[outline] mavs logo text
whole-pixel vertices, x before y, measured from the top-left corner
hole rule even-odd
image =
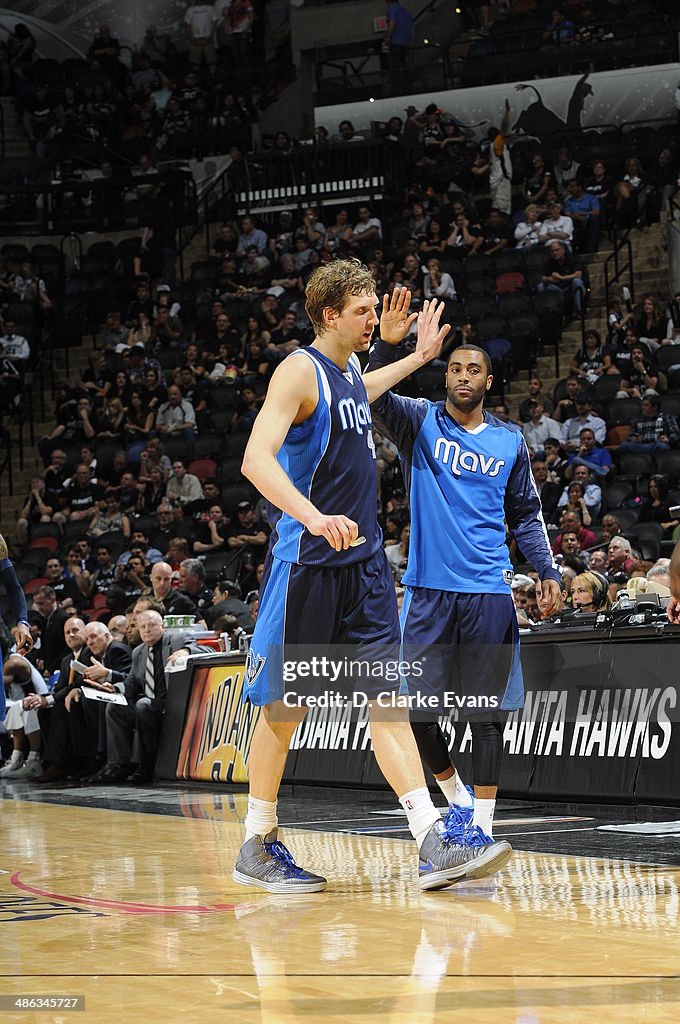
[[[450,468],[451,473],[455,476],[460,476],[463,471],[474,473],[480,473],[491,478],[497,476],[501,469],[505,465],[505,461],[494,457],[463,450],[457,441],[438,437],[435,443],[434,450],[434,458]]]
[[[338,402],[338,411],[340,418],[341,425],[343,430],[354,429],[359,435],[363,435],[365,428],[371,429],[372,420],[368,401],[361,401],[357,402],[351,397],[345,397]]]

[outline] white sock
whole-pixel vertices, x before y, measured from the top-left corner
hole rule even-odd
[[[456,772],[455,781],[456,789],[455,802],[457,806],[467,808],[472,807],[474,800],[466,788],[464,782],[461,777],[459,772]]]
[[[493,819],[496,799],[482,799],[476,798],[474,803],[473,822],[473,827],[478,825],[487,836],[493,837]]]
[[[264,837],[278,826],[277,807],[277,801],[271,802],[258,799],[249,795],[247,815],[245,821],[246,836],[245,841],[257,836]]]
[[[473,806],[473,800],[466,788],[459,772],[455,771],[453,775],[445,780],[436,779],[438,784],[449,804],[455,804],[460,807],[468,808]]]
[[[24,760],[24,755],[21,750],[13,749],[11,757],[9,763],[13,765],[19,765],[23,764]]]
[[[28,761],[40,761],[40,752],[31,750],[28,756]]]
[[[419,850],[431,827],[436,821],[441,820],[441,816],[434,806],[429,792],[426,786],[404,794],[399,800],[400,804],[406,810],[409,828],[418,845]]]
[[[456,803],[456,772],[453,775],[446,779],[440,779],[434,778],[449,804]]]

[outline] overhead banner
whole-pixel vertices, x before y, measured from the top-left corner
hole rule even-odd
[[[488,127],[500,125],[506,99],[510,105],[510,130],[545,142],[559,133],[650,119],[674,118],[677,113],[672,96],[680,81],[680,63],[648,67],[631,68],[533,81],[530,76],[524,81],[410,96],[404,96],[319,107],[315,109],[315,124],[335,133],[341,120],[349,119],[356,130],[368,130],[372,121],[387,121],[394,115],[406,119],[405,107],[412,104],[421,112],[433,101],[443,110],[451,114],[478,139],[485,137]]]

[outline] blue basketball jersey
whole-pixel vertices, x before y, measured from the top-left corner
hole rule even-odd
[[[468,593],[509,594],[513,572],[506,543],[506,522],[522,551],[542,578],[562,579],[553,558],[541,510],[540,500],[533,482],[528,451],[521,432],[512,424],[507,424],[485,412],[483,424],[469,431],[446,412],[445,403],[404,398],[387,392],[372,406],[377,428],[398,446],[410,499],[411,519],[408,566],[402,581],[407,586]],[[395,358],[392,350],[380,341],[371,353],[369,369]]]
[[[324,537],[313,536],[296,520],[286,513],[279,514],[269,547],[275,558],[291,563],[339,567],[369,560],[381,546],[382,536],[377,520],[377,496],[375,450],[372,434],[372,418],[358,358],[352,354],[345,372],[315,348],[304,348],[293,353],[287,358],[312,360],[316,369],[319,397],[315,412],[304,422],[290,429],[276,458],[294,485],[325,515],[344,515],[358,524],[359,536],[366,538],[364,543],[337,553]]]

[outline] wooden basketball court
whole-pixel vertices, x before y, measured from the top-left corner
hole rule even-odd
[[[293,899],[268,896],[232,883],[231,870],[242,835],[245,795],[211,787],[48,791],[17,782],[0,790],[3,836],[0,882],[2,942],[0,1023],[13,1020],[111,1024],[162,1021],[282,1024],[335,1020],[351,1024],[426,1024],[431,1021],[508,1022],[519,1024],[667,1021],[680,1020],[680,872],[671,842],[663,845],[665,864],[644,863],[640,841],[597,831],[597,819],[558,813],[538,819],[530,809],[503,815],[497,833],[524,847],[497,878],[426,895],[416,888],[413,842],[403,838],[403,824],[388,797],[379,794],[359,808],[351,794],[341,802],[309,796],[282,799],[281,820],[294,826],[282,831],[298,861],[329,876],[327,892]],[[85,997],[85,1009],[11,1009],[11,1000],[20,997]],[[601,854],[602,842],[634,847],[636,859]],[[548,842],[566,849],[578,839],[584,853],[530,852]],[[598,835],[597,856],[588,855],[585,837]]]

